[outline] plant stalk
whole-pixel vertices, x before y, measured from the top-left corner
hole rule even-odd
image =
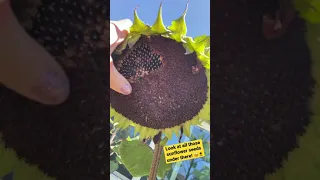
[[[160,145],[161,139],[161,131],[159,134],[155,136],[153,140],[155,144],[155,148],[154,149],[152,162],[150,171],[149,175],[148,180],[156,180],[158,167],[159,165],[160,158],[162,153],[162,148],[164,148]]]
[[[160,141],[156,144],[155,145],[153,157],[152,163],[150,171],[148,180],[156,180],[158,165],[159,167],[159,163],[162,152],[162,146],[160,145]]]

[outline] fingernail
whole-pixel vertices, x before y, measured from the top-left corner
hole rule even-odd
[[[69,93],[69,84],[68,80],[60,77],[59,76],[56,72],[49,72],[44,75],[42,80],[40,80],[39,84],[38,84],[32,88],[32,92],[33,92],[35,96],[39,98],[39,100],[46,104],[59,104],[66,100],[67,97]]]
[[[126,84],[120,89],[123,94],[127,95],[131,93],[132,89],[131,85],[127,84]]]

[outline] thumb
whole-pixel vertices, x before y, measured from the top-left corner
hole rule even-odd
[[[113,63],[112,58],[110,61],[110,88],[117,92],[125,95],[129,95],[131,93],[132,89],[132,88],[128,81],[118,72]]]
[[[132,21],[129,19],[122,19],[124,20],[114,21],[110,21],[110,53],[112,53],[117,46],[122,42],[124,41],[124,40],[127,36],[130,30],[130,28],[132,25]]]
[[[58,63],[37,43],[28,35],[20,25],[14,15],[9,6],[9,2],[8,1],[1,5],[0,22],[1,26],[0,31],[0,83],[20,94],[31,99],[44,104],[59,104],[65,101],[69,93],[69,82],[64,72]]]

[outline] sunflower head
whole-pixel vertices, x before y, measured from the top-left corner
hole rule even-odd
[[[210,87],[209,73],[210,65],[210,37],[205,35],[193,38],[186,36],[187,30],[185,20],[188,4],[180,17],[172,22],[170,26],[166,27],[163,23],[162,18],[162,5],[161,3],[156,20],[151,27],[138,18],[137,9],[134,10],[134,21],[127,38],[115,51],[113,54],[114,63],[117,69],[132,85],[133,91],[130,95],[126,96],[117,93],[113,91],[110,92],[110,113],[120,128],[126,128],[130,125],[135,127],[135,132],[140,134],[140,139],[152,138],[161,131],[164,134],[170,139],[173,132],[178,136],[181,129],[187,136],[190,136],[190,125],[195,125],[200,123],[204,120],[209,121]]]

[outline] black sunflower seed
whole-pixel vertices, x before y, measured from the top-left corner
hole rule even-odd
[[[197,59],[195,54],[185,55],[185,50],[182,45],[172,40],[158,36],[152,36],[150,37],[142,36],[132,49],[128,49],[124,51],[122,56],[118,57],[114,56],[114,62],[116,67],[131,83],[133,89],[133,93],[127,96],[121,95],[113,91],[110,92],[110,102],[113,108],[121,114],[138,124],[148,127],[158,129],[167,128],[180,125],[196,116],[202,108],[207,99],[208,86],[204,68],[201,68],[197,74],[192,74],[192,66],[197,65]]]

